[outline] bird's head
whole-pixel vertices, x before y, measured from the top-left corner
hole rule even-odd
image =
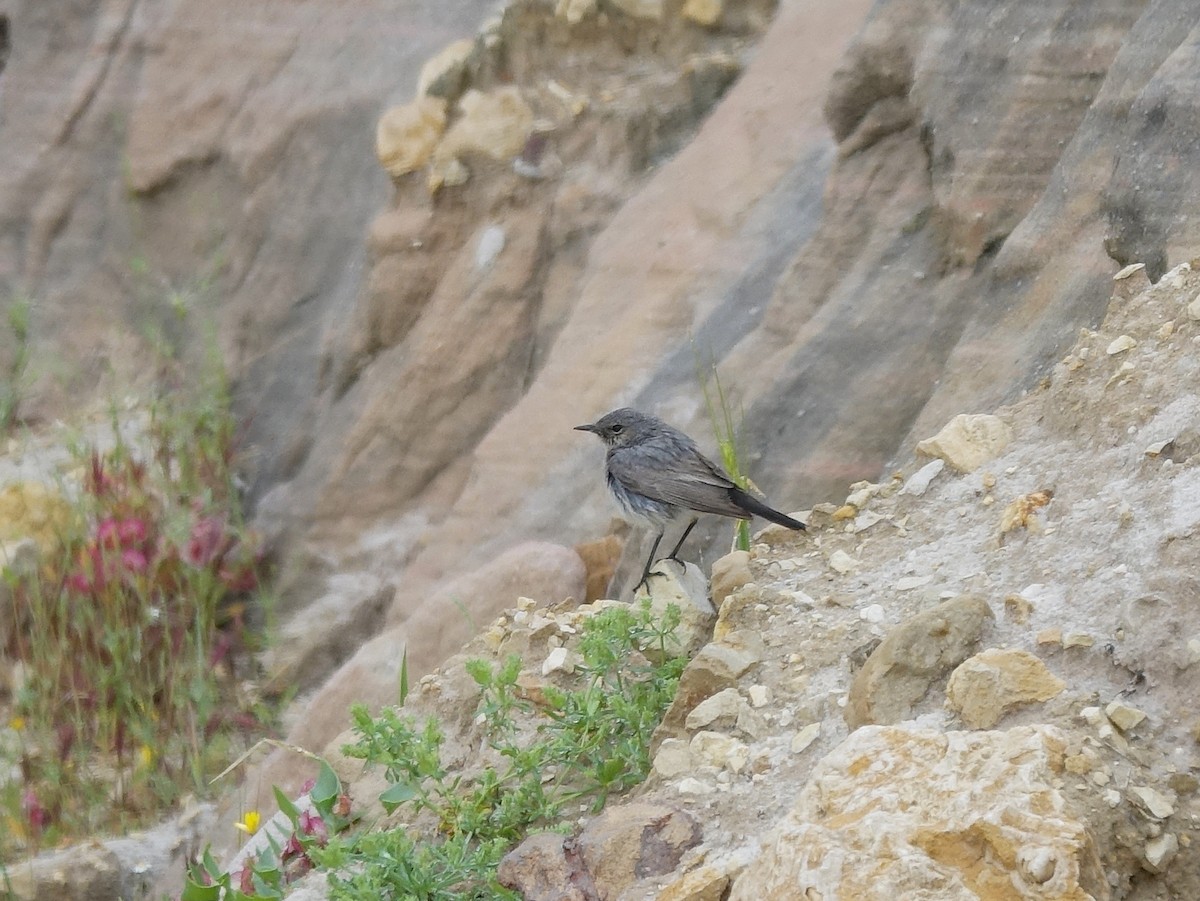
[[[610,448],[624,447],[635,444],[651,435],[658,424],[658,420],[630,408],[620,408],[605,415],[594,423],[576,426],[577,430],[589,431],[597,435]]]

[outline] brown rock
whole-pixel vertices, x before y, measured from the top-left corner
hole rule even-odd
[[[422,97],[408,104],[390,108],[380,118],[376,132],[376,157],[392,177],[399,177],[423,167],[431,157],[445,129],[446,121],[445,101],[435,97]]]
[[[583,602],[590,603],[598,599],[608,597],[608,588],[623,551],[624,541],[616,535],[608,535],[603,538],[575,545],[575,550],[583,562],[586,570],[586,587]]]
[[[524,901],[593,901],[597,897],[596,888],[579,852],[575,840],[553,833],[539,833],[528,837],[502,859],[497,870],[497,878],[501,885],[519,891]]]
[[[980,598],[963,595],[942,603],[893,628],[871,654],[852,682],[844,715],[846,722],[852,730],[869,723],[890,724],[907,719],[938,677],[967,658],[994,616],[988,604]]]
[[[749,564],[750,556],[748,552],[739,550],[729,553],[715,561],[712,566],[711,590],[712,604],[719,609],[726,598],[735,591],[752,580]]]
[[[1053,674],[1038,657],[1023,650],[993,648],[984,651],[965,661],[952,673],[946,689],[950,708],[971,728],[989,728],[1013,708],[1029,703],[1045,701],[1058,695],[1066,688],[1066,683]]]
[[[639,879],[667,874],[676,869],[685,851],[700,843],[703,829],[693,816],[681,809],[667,804],[634,802],[607,806],[602,814],[587,825],[579,836],[578,847],[595,884],[599,898],[615,898],[626,888]]]

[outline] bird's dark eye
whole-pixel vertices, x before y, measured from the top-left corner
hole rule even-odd
[[[610,430],[612,434],[618,434],[623,430],[623,426],[620,424],[615,424],[611,426]]]

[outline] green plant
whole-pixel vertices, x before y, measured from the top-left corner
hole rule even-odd
[[[698,375],[705,401],[707,412],[718,444],[722,464],[735,483],[744,490],[757,491],[749,478],[742,473],[736,441],[736,430],[730,406],[719,377],[715,362],[707,367],[711,375],[712,391],[708,378],[697,364]],[[748,520],[738,520],[735,529],[735,549],[748,551],[750,546],[750,524]]]
[[[9,723],[18,738],[0,758],[21,774],[0,786],[0,804],[8,829],[0,829],[0,857],[98,831],[120,830],[157,816],[186,792],[204,791],[209,776],[263,728],[264,711],[240,686],[242,667],[257,638],[245,621],[246,604],[261,584],[261,556],[256,537],[243,527],[233,473],[235,431],[223,372],[195,379],[192,395],[167,394],[152,406],[143,449],[126,443],[114,415],[115,446],[106,451],[84,444],[75,450],[83,482],[70,497],[70,515],[59,537],[59,549],[26,574],[5,573],[19,616],[10,649],[26,674]]]
[[[428,718],[422,727],[394,708],[372,718],[362,706],[351,711],[360,740],[344,749],[345,754],[384,768],[391,785],[379,798],[389,812],[404,809],[409,826],[334,838],[312,853],[315,863],[331,870],[332,897],[341,901],[420,899],[427,901],[469,901],[518,897],[497,884],[495,868],[505,851],[535,828],[555,828],[566,804],[586,799],[594,811],[602,807],[607,797],[639,783],[650,772],[649,737],[673,696],[686,659],[672,646],[680,612],[674,607],[658,622],[647,603],[639,607],[612,606],[588,620],[581,632],[575,688],[546,690],[544,708],[531,703],[519,690],[520,659],[512,655],[496,667],[478,659],[467,663],[468,671],[483,691],[479,706],[486,742],[497,762],[472,775],[451,775],[442,758],[444,736],[436,721]]]
[[[0,382],[0,430],[8,431],[17,421],[21,395],[25,385],[30,354],[29,341],[31,304],[27,298],[17,298],[10,300],[7,311],[7,324],[14,341],[13,354],[3,378]]]

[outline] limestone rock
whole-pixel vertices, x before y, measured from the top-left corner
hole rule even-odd
[[[659,803],[633,803],[611,804],[584,828],[577,841],[581,856],[595,884],[598,897],[615,898],[637,879],[670,873],[677,867],[684,852],[698,844],[702,836],[702,826],[692,815],[677,807]]]
[[[400,177],[421,168],[428,162],[444,132],[446,124],[445,101],[434,97],[423,97],[410,103],[389,109],[382,116],[377,124],[375,151],[380,163],[392,177]]]
[[[688,742],[681,739],[671,738],[663,741],[654,755],[653,764],[654,771],[663,778],[673,778],[692,771],[693,766]]]
[[[705,865],[665,884],[655,897],[655,901],[720,901],[729,883],[729,876],[723,869],[710,865]]]
[[[1068,899],[1109,899],[1109,888],[1091,836],[1054,785],[1061,772],[1065,737],[1053,727],[1022,727],[1006,731],[941,733],[925,730],[869,726],[855,731],[817,765],[793,809],[763,842],[761,854],[734,881],[729,901],[805,901],[814,897],[883,901],[907,897],[923,897],[933,890],[939,899],[966,901],[979,898]]]
[[[452,43],[430,59],[422,66],[418,79],[417,94],[418,98],[428,96],[442,98],[453,102],[462,91],[466,81],[466,71],[467,63],[475,47],[475,40],[463,39]]]
[[[1146,717],[1146,712],[1118,700],[1114,700],[1105,707],[1105,712],[1114,725],[1123,732],[1127,732],[1137,727]]]
[[[988,604],[980,598],[964,595],[942,603],[893,628],[869,657],[852,682],[844,715],[851,730],[869,723],[889,724],[907,719],[938,677],[967,658],[994,616]]]
[[[648,583],[652,611],[659,622],[671,605],[679,607],[681,618],[674,631],[675,641],[667,647],[669,653],[683,651],[690,656],[708,640],[716,614],[708,598],[707,582],[700,570],[693,564],[682,564],[669,560],[660,560],[654,565]],[[652,658],[660,652],[655,648],[646,648],[642,651]]]
[[[724,725],[732,726],[742,712],[748,705],[736,688],[727,688],[699,703],[687,716],[685,723],[687,729],[694,730],[709,726],[721,719],[727,720]]]
[[[506,161],[517,155],[523,148],[533,126],[534,114],[516,86],[509,86],[485,92],[472,89],[463,95],[458,104],[459,116],[446,132],[434,153],[435,163],[439,165],[468,154],[479,154],[498,161]]]
[[[577,24],[596,12],[598,0],[558,0],[555,11],[556,16],[565,20],[571,25]]]
[[[933,480],[941,473],[945,466],[945,461],[939,458],[928,462],[907,479],[900,492],[902,494],[917,496],[921,496],[925,494]]]
[[[718,24],[724,11],[724,0],[686,0],[680,14],[685,18],[706,27],[711,27]]]
[[[636,18],[657,21],[662,21],[664,14],[665,0],[611,0],[612,4],[627,15]]]
[[[693,738],[689,746],[691,760],[698,765],[715,767],[737,773],[744,769],[749,760],[749,748],[745,743],[731,736],[711,731],[700,731]]]
[[[989,414],[959,414],[934,436],[918,443],[916,447],[917,452],[941,459],[960,472],[971,472],[1003,452],[1013,438],[1011,427],[999,417]]]
[[[711,642],[703,647],[687,666],[681,676],[675,697],[655,732],[653,745],[657,747],[666,737],[682,738],[688,734],[685,725],[686,717],[699,703],[725,689],[736,686],[738,678],[761,660],[763,655],[761,638],[750,632],[736,631],[727,635],[723,640]]]
[[[1051,672],[1039,658],[1023,650],[993,648],[984,651],[965,661],[952,673],[946,689],[950,708],[971,728],[988,728],[995,724],[1011,709],[1028,703],[1045,701],[1058,695],[1066,688],[1066,684]]]
[[[749,566],[750,556],[748,552],[739,550],[725,555],[713,563],[710,593],[713,605],[719,609],[726,598],[735,591],[752,580]]]

